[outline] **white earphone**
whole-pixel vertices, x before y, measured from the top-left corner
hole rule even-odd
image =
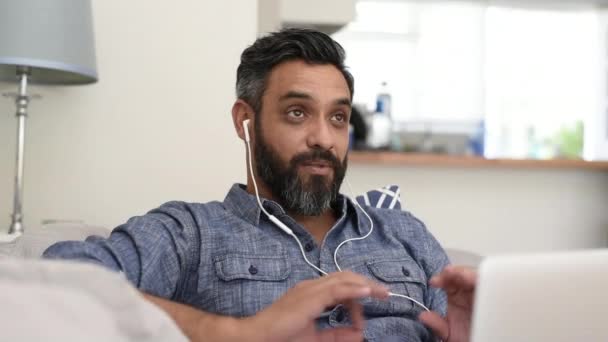
[[[250,119],[247,119],[243,121],[244,131],[245,136],[245,140],[248,144],[250,142],[249,127],[249,125]]]
[[[251,154],[250,141],[249,128],[249,124],[250,120],[246,118],[243,122],[245,136],[245,140],[248,148],[248,157],[247,157],[249,165],[249,169],[253,182],[256,194],[256,198],[257,198],[260,209],[264,212],[271,221],[287,234],[295,237],[293,231],[289,228],[277,218],[273,215],[267,212],[263,207],[260,200],[259,195],[257,184],[253,171]]]
[[[247,157],[249,170],[253,183],[258,204],[258,205],[268,218],[271,221],[280,229],[295,239],[300,249],[302,255],[306,263],[323,275],[327,275],[328,273],[310,262],[306,256],[303,246],[293,231],[277,218],[273,215],[266,211],[262,205],[252,164],[250,140],[249,127],[250,120],[248,119],[243,121],[245,140],[247,147]],[[334,251],[334,263],[338,271],[342,271],[337,261],[338,250],[346,243],[352,241],[362,240],[368,237],[373,232],[373,221],[366,211],[361,207],[357,201],[350,199],[363,212],[370,222],[370,228],[367,234],[361,237],[348,239],[340,243]],[[431,311],[426,306],[415,299],[404,295],[389,292],[389,296],[394,296],[407,299],[418,305],[427,311]],[[347,180],[347,184],[352,195],[352,188]]]

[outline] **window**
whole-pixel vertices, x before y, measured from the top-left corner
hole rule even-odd
[[[486,155],[492,157],[517,157],[546,158],[564,154],[562,138],[567,135],[571,146],[573,136],[582,143],[582,123],[600,114],[601,83],[606,82],[599,10],[592,7],[572,8],[516,8],[492,6],[478,2],[424,2],[389,0],[360,0],[357,4],[357,19],[333,36],[347,50],[347,62],[356,79],[355,102],[366,105],[372,111],[381,82],[387,81],[393,98],[392,115],[397,124],[419,121],[434,123],[486,121]],[[582,147],[572,147],[581,155]]]

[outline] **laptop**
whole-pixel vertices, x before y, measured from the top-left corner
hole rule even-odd
[[[474,305],[471,342],[572,342],[576,341],[595,342],[608,342],[608,249],[540,254],[486,257],[480,266]]]

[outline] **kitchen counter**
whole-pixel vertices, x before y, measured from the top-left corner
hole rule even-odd
[[[374,164],[393,165],[416,166],[451,167],[482,168],[509,168],[532,169],[570,169],[593,170],[603,172],[608,172],[608,161],[593,161],[562,159],[539,160],[527,159],[489,159],[473,156],[459,156],[432,154],[405,153],[382,151],[351,151],[349,154],[349,162],[361,164]]]
[[[605,208],[608,201],[608,162],[589,162],[577,160],[520,160],[502,159],[488,160],[483,158],[386,152],[364,152],[352,151],[349,159],[348,178],[355,194],[390,184],[399,185],[401,190],[401,205],[425,223],[428,228],[443,246],[462,249],[485,255],[508,253],[531,253],[547,251],[601,248],[608,246],[608,213]]]

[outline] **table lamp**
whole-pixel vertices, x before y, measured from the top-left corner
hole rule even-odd
[[[27,93],[29,83],[54,85],[87,84],[97,82],[97,75],[93,31],[91,0],[1,0],[0,5],[0,81],[17,81],[19,91],[15,94],[3,94],[8,97],[14,98],[16,106],[17,127],[16,162],[13,209],[8,234],[20,234],[24,232],[23,217],[23,191],[25,127],[28,105],[33,96]]]

